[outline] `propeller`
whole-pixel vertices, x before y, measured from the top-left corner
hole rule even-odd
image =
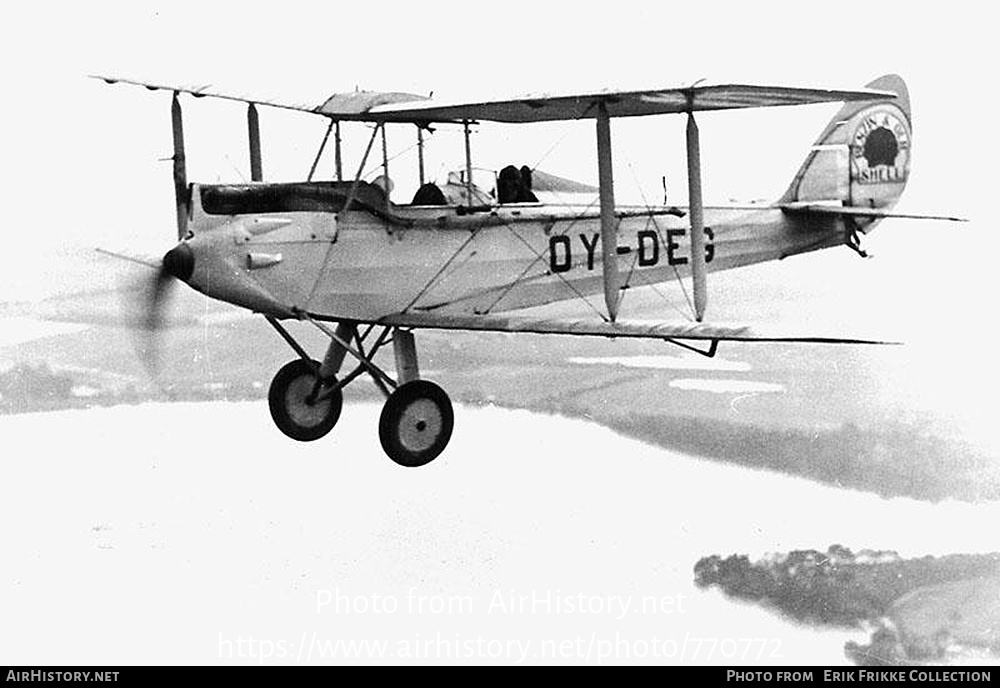
[[[151,265],[156,271],[151,272],[133,292],[132,309],[137,315],[137,353],[151,374],[156,375],[160,371],[161,355],[161,334],[166,323],[170,303],[175,292],[178,281],[185,281],[190,278],[194,267],[194,257],[191,249],[186,243],[181,243],[166,253],[158,265]]]

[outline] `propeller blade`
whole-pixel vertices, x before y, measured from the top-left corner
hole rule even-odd
[[[155,273],[151,274],[141,289],[137,290],[134,309],[138,311],[137,321],[139,326],[135,331],[137,355],[152,376],[157,376],[161,368],[162,349],[161,340],[170,301],[176,280],[167,270],[165,266],[161,266]]]
[[[162,266],[155,274],[149,284],[145,296],[145,303],[143,325],[143,329],[150,332],[157,332],[162,330],[165,319],[165,309],[171,293],[174,279]]]
[[[155,375],[159,371],[160,357],[160,334],[164,328],[168,305],[175,286],[178,281],[187,281],[193,273],[195,260],[191,248],[185,243],[181,243],[166,253],[145,290],[145,300],[143,312],[144,320],[141,334],[142,346],[140,354],[151,373]]]

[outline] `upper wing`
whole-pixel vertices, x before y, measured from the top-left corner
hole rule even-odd
[[[611,117],[639,116],[694,111],[778,106],[847,101],[895,99],[896,93],[871,89],[847,90],[737,84],[709,84],[701,82],[669,88],[633,91],[605,90],[579,94],[550,95],[546,94],[521,96],[516,98],[465,102],[441,102],[410,93],[361,91],[336,94],[317,102],[287,102],[219,91],[210,85],[168,85],[95,75],[106,82],[141,86],[151,90],[164,90],[188,93],[196,97],[211,97],[262,104],[321,115],[345,121],[374,121],[422,123],[474,120],[520,123],[578,119],[594,115],[597,103],[604,103]]]
[[[381,318],[379,324],[403,327],[525,333],[638,338],[669,340],[681,339],[688,340],[761,342],[869,344],[891,344],[898,343],[877,338],[837,336],[829,334],[786,331],[776,329],[767,331],[745,326],[699,323],[670,323],[639,321],[624,321],[610,322],[591,319],[541,318],[526,316],[480,315],[450,315],[408,312]]]

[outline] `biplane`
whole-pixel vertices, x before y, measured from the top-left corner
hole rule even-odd
[[[269,390],[269,408],[276,427],[293,440],[314,441],[331,432],[340,417],[343,388],[367,374],[387,397],[379,420],[379,438],[387,456],[402,466],[422,466],[442,454],[453,432],[454,412],[445,390],[420,376],[414,331],[427,328],[658,339],[712,356],[723,341],[872,343],[866,339],[777,332],[706,322],[707,274],[846,244],[863,255],[859,239],[886,217],[925,217],[892,212],[910,173],[912,137],[909,96],[902,78],[888,74],[860,89],[844,90],[699,82],[661,89],[530,96],[470,102],[445,102],[411,94],[360,91],[333,95],[323,102],[296,104],[234,96],[208,87],[163,85],[98,76],[109,83],[124,83],[172,93],[173,166],[179,243],[151,265],[157,270],[148,321],[155,326],[169,284],[179,280],[205,295],[260,313],[298,356],[276,373]],[[817,138],[783,197],[768,206],[714,208],[703,205],[697,112],[823,103],[845,103]],[[594,120],[599,185],[590,203],[541,201],[530,169],[504,168],[495,178],[495,189],[481,188],[474,183],[469,127],[478,122],[529,123],[583,119]],[[615,205],[611,134],[612,118],[685,114],[689,198],[687,207],[622,207]],[[235,99],[246,103],[251,182],[236,184],[189,184],[186,175],[181,96]],[[305,111],[330,120],[315,162],[335,132],[337,179],[314,181],[315,161],[306,182],[272,183],[263,180],[258,105]],[[387,173],[371,183],[361,177],[381,132],[384,171],[389,170],[384,135],[388,126],[416,127],[420,187],[410,203],[393,201]],[[617,317],[627,290],[676,280],[690,283],[691,319],[683,322],[637,322]],[[464,133],[466,168],[443,183],[425,180],[423,143],[430,126],[460,126]],[[373,128],[356,175],[345,177],[342,170],[340,123],[365,122]],[[568,299],[582,299],[592,306],[593,317],[559,318],[525,315],[525,309]],[[306,321],[330,339],[322,359],[313,358],[284,326],[287,320]],[[394,354],[394,375],[376,361],[376,354],[391,343]],[[343,373],[348,355],[357,365]]]

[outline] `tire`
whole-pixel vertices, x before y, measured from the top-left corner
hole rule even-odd
[[[322,401],[311,405],[306,402],[307,396],[312,393],[320,366],[318,362],[298,359],[283,366],[274,377],[270,386],[268,399],[271,416],[278,429],[287,436],[297,441],[306,442],[319,439],[331,431],[339,419],[342,408],[342,391],[338,390]]]
[[[385,453],[397,464],[407,467],[417,467],[425,465],[440,455],[450,440],[454,422],[453,408],[449,397],[437,384],[424,380],[415,380],[400,386],[390,395],[382,410],[379,426],[379,437]]]

